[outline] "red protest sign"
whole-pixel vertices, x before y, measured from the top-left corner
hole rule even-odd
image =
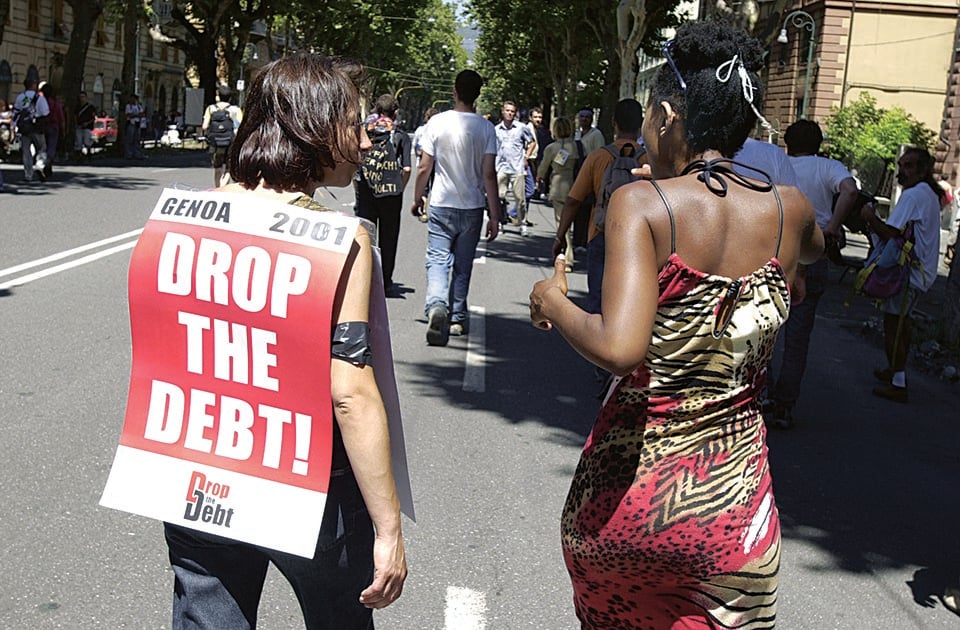
[[[313,553],[329,479],[333,419],[329,383],[331,315],[335,291],[358,224],[355,219],[237,195],[166,190],[159,201],[133,252],[129,274],[129,296],[133,352],[129,398],[120,445],[101,503],[107,506],[310,557]]]

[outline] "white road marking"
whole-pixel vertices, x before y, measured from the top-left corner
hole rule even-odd
[[[131,241],[93,254],[22,276],[10,280],[6,282],[0,283],[0,291],[14,287],[23,285],[36,280],[106,257],[118,252],[133,248],[137,241]]]
[[[159,173],[171,171],[175,170],[177,169],[171,168],[158,168],[160,169],[155,169],[150,172],[155,173]]]
[[[486,609],[484,593],[467,588],[448,586],[446,594],[445,621],[444,630],[485,630],[485,622],[484,618]]]
[[[465,369],[462,390],[470,392],[485,393],[485,376],[486,360],[485,337],[485,307],[470,307],[469,326],[467,340],[467,347],[465,357]]]
[[[486,252],[487,250],[487,244],[485,240],[481,238],[476,251],[476,256],[474,260],[474,264],[486,264],[487,258]]]
[[[142,228],[126,233],[122,234],[58,253],[39,259],[4,269],[0,270],[0,277],[14,274],[27,269],[37,267],[93,249],[115,242],[137,236],[143,231]]]

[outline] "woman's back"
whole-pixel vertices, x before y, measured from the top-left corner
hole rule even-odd
[[[707,194],[706,185],[691,176],[658,181],[663,197],[648,183],[635,184],[629,191],[637,196],[630,201],[640,208],[653,233],[658,262],[662,268],[671,252],[671,221],[665,203],[669,203],[674,217],[676,252],[689,266],[707,274],[736,278],[750,274],[775,257],[791,277],[800,257],[799,226],[807,220],[806,201],[796,188],[783,186],[765,191],[748,189],[729,181],[725,196]],[[782,224],[778,205],[783,207]]]

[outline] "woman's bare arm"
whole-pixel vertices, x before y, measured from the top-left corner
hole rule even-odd
[[[392,471],[389,433],[385,409],[374,377],[373,368],[368,365],[360,366],[335,358],[331,362],[331,389],[335,414],[353,471],[376,530],[374,553],[375,570],[373,583],[361,593],[361,603],[372,608],[381,608],[391,603],[400,596],[407,571],[401,528],[399,503]],[[335,314],[335,322],[368,321],[369,299],[373,260],[369,235],[361,227],[348,263],[349,269],[345,283],[338,292],[340,308]]]
[[[535,324],[541,327],[556,327],[576,351],[593,363],[618,375],[628,374],[644,361],[650,340],[657,306],[658,293],[656,252],[652,233],[646,219],[636,208],[642,207],[644,194],[633,187],[617,191],[611,198],[605,223],[606,266],[603,279],[601,315],[586,313],[566,297],[566,282],[562,264],[555,265],[555,276],[536,284],[531,295],[531,315]]]

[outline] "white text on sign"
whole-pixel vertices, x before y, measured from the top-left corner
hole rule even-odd
[[[144,433],[146,439],[168,444],[176,444],[183,438],[183,446],[189,449],[242,461],[248,460],[254,452],[254,423],[265,423],[262,465],[275,469],[279,468],[286,425],[294,424],[295,456],[291,469],[295,474],[307,474],[312,417],[308,415],[258,403],[255,415],[253,405],[241,399],[193,388],[186,392],[176,385],[155,379],[152,383],[149,407]],[[219,409],[216,417],[209,412],[210,408]]]
[[[198,300],[229,306],[231,296],[234,304],[244,311],[255,313],[264,310],[269,302],[270,315],[283,318],[287,316],[288,301],[291,296],[303,294],[308,286],[311,269],[310,261],[304,257],[282,252],[278,254],[274,264],[268,252],[260,247],[251,245],[242,248],[235,254],[228,243],[201,237],[199,244],[190,236],[170,231],[164,237],[159,259],[157,285],[159,292],[181,296],[193,295]]]

